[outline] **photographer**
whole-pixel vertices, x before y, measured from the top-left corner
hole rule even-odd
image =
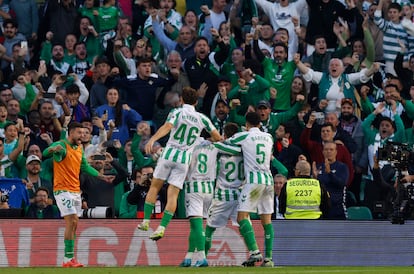
[[[125,194],[124,195],[121,202],[120,214],[120,218],[136,218],[138,211],[138,215],[143,215],[145,200],[147,194],[151,183],[153,172],[154,170],[152,166],[146,166],[141,169],[134,170],[133,174],[133,178],[135,185],[133,189]],[[155,213],[160,213],[164,209],[166,202],[166,189],[167,188],[163,187],[158,197],[160,208],[155,207]]]
[[[0,209],[8,209],[10,208],[8,203],[9,197],[8,195],[4,194],[0,191]]]
[[[365,187],[364,204],[372,210],[374,218],[378,218],[375,213],[375,204],[384,204],[384,200],[379,201],[380,185],[372,176],[372,170],[374,167],[374,155],[377,155],[379,149],[384,147],[387,141],[402,142],[405,140],[403,123],[397,112],[397,108],[395,104],[393,105],[392,110],[394,121],[387,116],[379,115],[386,111],[385,103],[380,103],[373,112],[362,122],[362,127],[364,134],[364,139],[365,143],[368,147],[368,157],[369,163],[367,176],[365,180]],[[385,181],[390,180],[394,177],[394,171],[390,161],[379,157],[379,168]],[[385,175],[386,170],[391,175]],[[392,184],[394,182],[388,182]]]
[[[112,208],[116,217],[118,214],[119,206],[121,198],[124,192],[126,181],[128,174],[125,168],[120,165],[118,161],[114,160],[108,152],[104,154],[95,154],[89,157],[88,158],[88,163],[102,174],[114,177],[112,184],[82,172],[80,177],[83,202],[83,209],[93,208],[99,206]]]

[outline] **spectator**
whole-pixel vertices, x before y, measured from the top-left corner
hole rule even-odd
[[[7,129],[9,127],[14,127],[10,128],[10,132],[14,131],[10,135],[14,134],[18,134],[17,140],[12,148],[6,154],[5,145],[5,138],[0,138],[0,157],[2,164],[0,167],[0,177],[13,178],[18,178],[18,173],[14,164],[20,154],[23,150],[24,144],[24,134],[22,125],[20,123],[18,131],[14,132],[15,126],[11,124],[5,128],[5,136],[8,136]]]
[[[174,10],[174,2],[166,0],[159,0],[159,5],[158,9],[154,9],[148,10],[151,16],[146,19],[144,27],[144,34],[147,38],[153,47],[153,52],[152,57],[157,61],[163,59],[163,51],[157,38],[155,37],[152,24],[152,16],[156,15],[161,23],[161,27],[167,34],[167,36],[174,40],[178,38],[178,32],[182,27],[182,18],[180,14]]]
[[[6,83],[10,84],[9,85],[13,84],[13,79],[22,74],[26,71],[29,66],[29,65],[25,60],[25,56],[26,56],[28,52],[28,48],[26,47],[22,47],[22,42],[18,42],[13,45],[12,44],[12,49],[11,60],[3,70],[3,75]]]
[[[333,125],[334,135],[334,141],[341,144],[345,146],[351,154],[357,151],[358,147],[356,142],[350,134],[342,129],[342,127],[339,127],[339,120],[336,112],[330,112],[325,114],[325,122]],[[344,98],[341,102],[341,108],[342,106],[342,102],[348,99]],[[348,101],[352,102],[349,98]]]
[[[225,43],[215,31],[214,35],[220,47],[219,51],[210,53],[210,49],[207,38],[201,37],[197,37],[195,44],[195,56],[186,60],[183,66],[188,76],[190,82],[190,86],[195,89],[199,89],[199,96],[201,99],[202,104],[198,107],[204,114],[209,115],[211,110],[213,99],[217,92],[217,72],[228,56],[229,50],[228,42]],[[223,0],[216,0],[221,1]]]
[[[61,218],[59,210],[56,205],[50,203],[49,192],[50,191],[46,188],[41,187],[36,190],[33,202],[29,203],[31,204],[25,208],[25,218],[46,219],[56,219]]]
[[[302,149],[294,144],[293,143],[293,139],[291,138],[292,128],[287,124],[281,123],[274,133],[275,139],[275,145],[273,151],[273,156],[283,164],[287,168],[289,172],[288,177],[295,175],[293,174],[298,157],[302,153]]]
[[[18,33],[18,26],[17,22],[13,19],[7,19],[3,21],[3,34],[5,38],[3,45],[4,46],[6,50],[4,54],[2,55],[2,59],[1,68],[3,69],[7,67],[12,61],[13,63],[13,47],[16,43],[20,43],[23,41],[27,43],[25,36],[20,33]],[[25,59],[25,61],[29,62],[29,56],[30,55],[26,54]]]
[[[346,211],[346,185],[350,174],[345,164],[337,160],[337,147],[338,145],[330,141],[326,141],[323,146],[323,154],[324,160],[322,164],[316,164],[315,160],[312,165],[313,177],[318,180],[325,188],[329,192],[331,208],[327,217],[329,219],[346,219],[347,214]]]
[[[343,99],[341,105],[341,113],[339,119],[338,117],[339,123],[338,127],[342,128],[345,131],[350,135],[356,144],[357,149],[352,155],[353,164],[355,169],[354,181],[349,189],[355,194],[355,196],[358,202],[360,198],[360,186],[362,174],[366,169],[368,162],[367,148],[364,142],[364,136],[361,119],[354,114],[354,107],[351,99]]]
[[[315,71],[305,66],[299,59],[299,55],[296,53],[294,60],[299,70],[303,75],[304,79],[309,82],[311,81],[319,85],[318,101],[325,99],[328,100],[328,104],[324,111],[329,112],[339,111],[342,98],[351,98],[356,103],[354,91],[354,85],[368,82],[370,77],[379,70],[379,64],[375,63],[368,69],[364,69],[357,73],[345,74],[344,71],[344,66],[341,60],[336,58],[331,59],[329,63],[329,72],[325,73]]]
[[[284,217],[282,213],[281,215],[279,208],[281,191],[287,180],[286,176],[283,175],[279,173],[273,176],[274,182],[274,189],[275,193],[274,204],[274,212],[272,215],[272,219],[284,219]]]
[[[59,139],[60,137],[61,124],[56,115],[54,111],[53,105],[52,102],[48,101],[43,101],[40,105],[39,111],[40,115],[40,130],[41,134],[43,133],[47,133],[53,141]]]
[[[86,48],[87,56],[87,61],[91,64],[93,63],[94,59],[101,55],[102,49],[100,45],[99,35],[96,30],[95,28],[96,24],[93,24],[91,20],[94,20],[87,17],[82,17],[81,16],[79,25],[80,31],[79,41],[84,43]],[[87,0],[84,2],[90,2],[94,0],[92,0]]]
[[[270,86],[270,82],[259,75],[255,74],[250,68],[245,68],[240,73],[240,77],[238,81],[238,85],[234,86],[231,90],[227,95],[229,100],[235,99],[239,99],[240,103],[240,106],[238,106],[238,113],[241,115],[245,114],[250,106],[256,106],[261,100],[269,101],[270,97],[269,89],[271,85]]]
[[[334,142],[334,128],[332,124],[327,123],[322,125],[320,135],[321,141],[318,142],[311,140],[310,136],[312,128],[316,119],[313,113],[310,116],[305,128],[302,133],[300,139],[301,144],[303,148],[309,153],[311,160],[319,164],[324,163],[323,144],[327,142]],[[350,186],[353,179],[354,168],[353,170],[352,158],[348,150],[344,145],[339,144],[335,149],[338,153],[337,160],[343,163],[347,166],[347,180],[348,178],[347,185]]]
[[[96,114],[101,118],[106,112],[107,116],[107,119],[104,123],[105,129],[108,130],[110,129],[110,123],[112,122],[115,126],[112,132],[110,139],[115,140],[119,140],[123,146],[130,137],[130,128],[136,128],[137,124],[142,120],[142,116],[133,109],[127,104],[122,104],[120,100],[120,95],[118,89],[114,88],[107,89],[106,97],[109,104],[102,105],[96,109]]]
[[[165,79],[152,74],[151,65],[152,60],[148,58],[141,58],[137,63],[138,78],[129,80],[123,79],[119,79],[114,82],[115,87],[117,87],[121,90],[122,98],[129,103],[129,107],[139,113],[143,119],[149,121],[153,119],[154,106],[156,99],[156,92],[158,88],[162,88],[176,81],[173,79]]]
[[[0,101],[4,103],[5,104],[7,104],[8,101],[13,98],[13,94],[12,91],[7,84],[3,84],[0,88]]]
[[[347,1],[348,9],[340,1],[334,0],[306,0],[309,7],[309,20],[307,25],[306,38],[307,45],[313,45],[314,37],[318,35],[322,35],[325,37],[328,49],[337,49],[337,37],[333,31],[333,24],[340,18],[342,18],[350,24],[352,23],[356,27],[351,32],[351,37],[362,37],[362,31],[361,27],[362,17],[356,7],[355,0]],[[312,47],[308,47],[308,54],[311,54],[313,50]]]
[[[306,160],[299,160],[295,167],[295,175],[285,183],[280,192],[279,203],[279,210],[281,214],[283,214],[286,219],[325,219],[329,216],[330,198],[329,194],[323,185],[316,179],[311,177],[311,166]],[[296,193],[304,193],[304,195],[296,195]]]
[[[282,0],[278,2],[272,3],[268,1],[264,0],[256,0],[257,5],[262,8],[263,12],[267,15],[271,23],[274,30],[281,28],[287,29],[289,36],[289,55],[290,61],[293,57],[293,54],[297,52],[298,40],[294,30],[294,25],[292,19],[294,17],[298,18],[303,10],[307,8],[307,4],[305,0],[299,0],[291,3],[287,0]]]
[[[10,99],[7,103],[7,120],[13,122],[17,122],[19,118],[20,119],[24,118],[24,117],[19,115],[21,111],[19,101],[20,100],[12,98],[14,99]]]
[[[377,62],[384,62],[383,43],[383,31],[375,24],[374,20],[374,16],[376,9],[378,5],[378,2],[374,1],[373,1],[366,12],[368,16],[368,29],[371,34],[374,41],[375,49],[375,59],[373,59]]]
[[[301,109],[304,99],[304,95],[297,95],[297,101],[294,106],[285,112],[277,113],[272,113],[269,101],[263,100],[259,102],[256,106],[256,111],[259,115],[261,122],[261,130],[270,133],[273,137],[278,126],[279,127],[280,123],[285,123],[294,118]],[[238,103],[235,98],[230,104],[231,105],[230,116],[230,121],[235,122],[240,126],[242,126],[246,119],[242,116],[236,114],[237,110],[236,107]]]
[[[73,73],[77,75],[77,78],[81,80],[81,81],[85,81],[84,78],[87,74],[91,67],[91,63],[88,60],[86,45],[84,42],[77,42],[74,47],[75,56],[75,60],[73,65],[72,66]]]
[[[174,50],[180,53],[181,58],[183,61],[194,56],[194,44],[196,36],[195,31],[188,26],[184,25],[179,30],[179,35],[177,39],[177,42],[168,37],[164,32],[159,21],[155,18],[157,17],[153,15],[152,19],[153,29],[155,37],[159,40],[161,44],[168,53]]]
[[[385,2],[384,0],[380,0],[378,5],[374,14],[374,22],[384,33],[382,42],[384,50],[384,58],[386,66],[385,68],[386,72],[396,75],[394,68],[394,61],[397,57],[397,53],[401,50],[398,40],[405,44],[405,48],[408,48],[408,36],[406,31],[402,25],[400,21],[400,17],[401,7],[398,3],[391,3],[388,7],[388,13],[389,21],[385,20],[382,16],[382,9]]]
[[[372,210],[376,199],[369,195],[372,193],[368,190],[372,187],[375,187],[375,183],[372,179],[371,169],[374,165],[374,156],[378,154],[378,149],[383,146],[388,141],[400,142],[400,143],[405,141],[405,137],[404,126],[400,117],[397,113],[395,105],[392,108],[394,120],[393,122],[388,116],[379,116],[385,110],[384,103],[380,103],[377,107],[362,123],[362,127],[364,134],[365,143],[368,147],[368,158],[369,162],[368,167],[368,177],[366,183],[365,201],[368,207]],[[390,165],[390,161],[380,160],[379,165],[380,169],[384,168],[385,165]],[[372,128],[372,124],[378,115],[380,120]]]
[[[296,67],[295,63],[291,61],[288,61],[288,47],[283,43],[278,43],[274,45],[273,52],[273,58],[265,57],[261,51],[258,44],[258,34],[261,30],[258,25],[255,32],[253,43],[253,50],[257,58],[261,63],[265,73],[264,78],[270,82],[271,86],[277,90],[278,95],[272,107],[272,111],[280,112],[287,111],[290,107],[290,87],[293,80],[294,74]]]
[[[90,118],[90,116],[89,109],[81,102],[80,101],[80,96],[81,94],[79,86],[75,84],[70,84],[72,85],[67,86],[66,91],[67,101],[66,103],[71,113],[71,121],[75,121],[79,122],[86,118]]]
[[[52,48],[52,57],[49,63],[47,63],[47,72],[50,77],[56,74],[60,74],[67,75],[73,72],[72,68],[70,64],[63,59],[65,58],[64,47],[60,44],[54,44]],[[72,1],[70,0],[64,0],[67,1]]]
[[[53,191],[53,186],[51,181],[46,180],[40,176],[41,166],[42,161],[38,156],[34,155],[30,155],[27,157],[26,164],[27,176],[25,179],[26,185],[29,195],[30,200],[32,203],[35,202],[35,198],[38,190],[41,188],[46,189],[48,193]],[[48,204],[53,204],[53,199],[49,200]]]
[[[115,5],[115,1],[111,0],[105,0],[102,2],[102,6],[98,8],[98,12],[94,14],[97,18],[97,26],[96,26],[100,35],[101,36],[102,36],[111,31],[114,31],[117,27],[118,19],[121,13],[120,9],[116,6]]]
[[[51,31],[53,38],[49,40],[54,44],[58,44],[63,45],[67,34],[74,33],[78,14],[75,4],[73,0],[49,0],[44,8],[43,15],[41,18],[39,29],[39,38],[44,39],[47,32]]]
[[[111,74],[111,65],[109,61],[106,57],[101,57],[96,60],[94,64],[94,68],[97,74],[97,78],[96,82],[92,86],[90,92],[90,103],[91,111],[94,112],[96,108],[102,105],[107,104],[106,95],[108,88],[112,86],[112,83],[114,79]]]
[[[118,161],[113,159],[109,152],[104,154],[94,154],[87,159],[90,165],[101,173],[114,178],[112,182],[108,184],[107,182],[99,178],[95,178],[95,177],[85,173],[81,173],[81,177],[80,177],[83,200],[83,208],[93,208],[99,206],[111,207],[114,216],[118,216],[120,201],[123,194],[115,189],[118,188],[124,189],[124,184],[126,183],[127,171],[120,165]]]

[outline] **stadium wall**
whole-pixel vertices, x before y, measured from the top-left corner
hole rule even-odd
[[[414,264],[414,222],[408,222],[404,225],[393,225],[385,221],[308,221],[278,220],[273,222],[275,229],[275,236],[273,256],[277,265],[382,265],[405,266]],[[152,221],[150,231],[144,232],[136,229],[137,220],[103,219],[82,219],[79,224],[76,242],[76,251],[79,261],[90,266],[124,266],[147,265],[178,265],[186,254],[189,223],[185,220],[173,220],[167,230],[165,237],[157,242],[148,239],[148,235],[158,226],[159,220]],[[0,267],[60,266],[63,256],[64,247],[63,242],[64,224],[63,220],[40,220],[0,219]],[[249,256],[237,227],[230,224],[226,228],[218,229],[214,235],[212,248],[208,256],[209,264],[224,266],[239,265]],[[253,221],[259,246],[263,250],[264,238],[260,221]]]

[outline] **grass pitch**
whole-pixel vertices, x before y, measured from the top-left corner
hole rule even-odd
[[[64,268],[43,267],[17,268],[1,268],[1,274],[65,274],[69,273],[84,274],[135,274],[140,273],[163,274],[179,274],[183,273],[200,274],[234,274],[245,273],[254,274],[258,273],[299,274],[313,273],[318,274],[340,274],[345,273],[360,274],[403,274],[414,273],[414,267],[340,267],[325,266],[319,267],[277,267],[271,268],[251,267],[247,268],[239,267],[218,267],[196,268],[164,267],[147,267],[149,266],[142,267],[136,266],[138,267],[87,267],[74,269]]]

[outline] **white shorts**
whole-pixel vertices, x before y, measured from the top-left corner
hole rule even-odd
[[[238,211],[245,212],[257,212],[259,215],[264,214],[272,214],[274,211],[274,185],[246,184],[242,187],[242,191],[239,197],[239,202]]]
[[[196,217],[195,216],[207,218],[208,214],[208,210],[211,204],[212,198],[213,198],[213,194],[201,193],[185,193],[186,217],[191,217]]]
[[[237,219],[237,212],[238,202],[237,200],[229,201],[222,201],[213,199],[212,203],[209,209],[209,214],[207,220],[207,225],[214,228],[226,227],[229,218],[234,226],[238,226]]]
[[[161,158],[158,159],[156,167],[153,174],[154,178],[160,179],[166,181],[170,184],[182,189],[188,170],[189,166],[188,164],[177,163]]]
[[[81,215],[82,217],[82,205],[81,194],[67,191],[55,191],[54,194],[57,206],[59,209],[62,217],[75,214],[80,217]]]

